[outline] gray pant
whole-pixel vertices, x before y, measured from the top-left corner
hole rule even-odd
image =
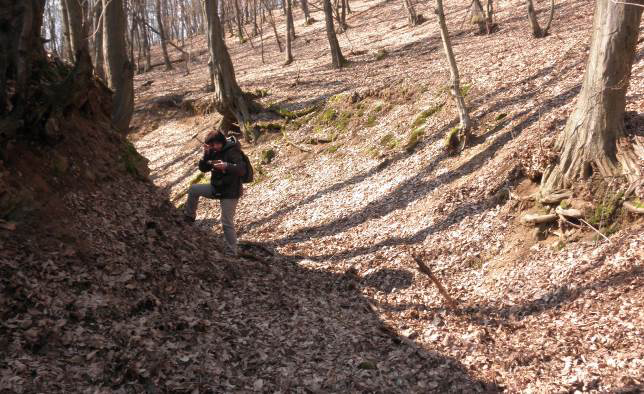
[[[221,221],[226,245],[228,253],[237,254],[237,237],[234,225],[234,220],[238,199],[220,199],[221,217]],[[184,208],[185,214],[190,217],[195,218],[199,200],[199,196],[211,199],[215,198],[213,195],[213,187],[209,184],[195,184],[190,187],[188,193],[188,198]]]

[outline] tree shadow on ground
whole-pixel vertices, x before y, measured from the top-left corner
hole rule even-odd
[[[208,392],[252,390],[261,378],[264,391],[361,392],[501,392],[501,388],[493,383],[476,378],[456,359],[425,349],[410,339],[400,336],[379,317],[361,291],[363,285],[386,291],[411,286],[413,276],[408,271],[386,269],[373,272],[359,282],[353,272],[339,273],[304,266],[259,244],[243,243],[239,247],[252,257],[238,258],[238,271],[228,284],[216,289],[206,289],[214,295],[210,299],[194,300],[196,304],[203,304],[206,312],[202,318],[211,322],[221,340],[216,343],[200,343],[200,333],[185,329],[182,336],[196,345],[207,347],[198,351],[213,355],[206,360],[226,360],[220,369],[207,371],[213,379],[199,387]],[[211,239],[205,247],[219,250],[222,245],[221,230],[215,217],[197,221],[197,230]],[[191,231],[179,228],[179,232],[187,234]]]
[[[549,310],[557,310],[573,303],[588,291],[600,292],[604,289],[611,288],[634,282],[642,284],[644,269],[643,265],[634,265],[629,268],[611,274],[588,281],[581,286],[573,287],[566,284],[562,285],[542,296],[528,300],[517,305],[506,306],[500,306],[493,303],[466,305],[459,309],[450,312],[466,319],[471,323],[480,326],[486,326],[495,327],[515,324],[528,317],[537,316]],[[406,304],[379,304],[384,310],[401,312],[411,309],[420,311],[447,312],[444,307],[428,307],[423,304],[410,303]],[[582,277],[585,273],[590,273],[600,267],[604,263],[601,261],[588,267],[576,277]]]
[[[276,244],[285,244],[312,236],[319,237],[341,232],[373,218],[381,217],[395,210],[406,207],[409,203],[422,197],[444,182],[451,182],[478,169],[509,141],[521,134],[521,132],[539,120],[539,113],[555,108],[573,99],[580,89],[580,85],[576,85],[542,102],[539,108],[527,108],[502,120],[488,131],[473,138],[469,148],[481,144],[513,122],[522,119],[513,128],[501,134],[484,150],[475,155],[466,163],[430,181],[422,180],[433,172],[441,162],[449,156],[442,154],[420,172],[403,183],[387,195],[369,204],[358,212],[320,226],[303,228],[288,238],[276,240]],[[310,196],[299,202],[279,209],[267,216],[242,226],[244,231],[260,226],[285,215],[302,206],[311,203],[324,196],[361,182],[382,171],[392,161],[385,161],[376,167],[331,186]],[[527,91],[515,96],[500,100],[477,116],[478,119],[482,119],[489,114],[500,111],[518,101],[525,100],[535,95],[535,91]],[[471,105],[475,107],[491,100],[509,90],[511,86],[504,86],[473,101]],[[556,71],[556,64],[540,70],[536,73],[521,80],[520,84],[544,77]],[[430,137],[423,140],[422,145],[428,145],[443,137],[444,132],[457,123],[452,122],[447,126],[433,133]],[[394,161],[409,156],[405,151],[394,155]],[[539,88],[543,89],[557,82],[556,78],[552,78]],[[576,63],[559,70],[558,74],[570,70],[580,63]],[[416,190],[424,190],[424,193],[411,193]]]
[[[518,136],[529,126],[538,120],[533,109],[529,108],[512,116],[512,120],[523,119],[511,129],[497,136],[495,140],[487,147],[464,162],[460,166],[427,180],[426,177],[432,174],[439,164],[446,158],[447,154],[443,153],[421,171],[401,183],[391,192],[369,203],[357,212],[352,213],[322,225],[305,227],[295,231],[288,236],[270,242],[279,246],[307,239],[331,236],[345,231],[371,220],[381,218],[394,211],[405,208],[411,203],[425,197],[440,185],[451,183],[466,175],[470,174],[479,169],[501,149],[507,143]],[[484,201],[476,204],[464,203],[451,213],[446,220],[426,228],[409,237],[388,239],[373,246],[360,248],[333,255],[316,256],[315,258],[330,259],[353,257],[373,251],[383,246],[387,246],[420,242],[429,235],[445,229],[454,223],[452,218],[468,216],[489,208]],[[575,86],[544,102],[543,108],[549,108],[555,105],[559,105],[562,97],[571,99],[574,92],[578,91],[579,86]]]

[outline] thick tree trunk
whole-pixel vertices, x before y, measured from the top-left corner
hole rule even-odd
[[[308,0],[300,0],[301,7],[304,15],[305,20],[305,24],[308,25],[310,24],[310,14],[308,4]]]
[[[236,81],[233,65],[226,46],[221,36],[221,32],[222,28],[217,11],[218,7],[218,0],[204,0],[208,25],[209,47],[212,66],[212,77],[214,85],[214,103],[217,110],[223,117],[220,127],[226,131],[237,129],[233,123],[237,122],[238,127],[244,131],[244,135],[248,137],[246,130],[246,123],[250,121],[250,115],[247,103],[239,86]]]
[[[287,3],[287,18],[286,41],[286,54],[285,65],[291,64],[293,61],[292,50],[293,28],[293,24],[292,7],[291,0],[285,0]]]
[[[71,47],[71,52],[73,56],[74,60],[78,52],[83,44],[82,41],[86,41],[86,37],[82,34],[83,18],[83,12],[81,4],[78,0],[60,0],[66,4],[64,8],[67,12],[68,30],[70,36],[69,40]]]
[[[410,26],[414,26],[418,24],[418,18],[413,1],[414,0],[403,0],[403,2],[408,14],[408,22]]]
[[[31,78],[33,64],[36,60],[44,58],[45,54],[43,44],[40,36],[44,12],[45,0],[24,0],[17,2],[13,0],[0,0],[0,48],[0,115],[8,114],[17,120],[21,120],[27,106],[27,101],[30,94],[28,82]],[[13,95],[7,98],[7,85],[10,80],[14,81]],[[11,130],[0,130],[0,139],[6,133],[11,133]],[[11,108],[6,105],[8,98],[11,103]]]
[[[336,36],[333,20],[333,14],[331,2],[330,0],[323,0],[324,12],[325,14],[326,30],[331,52],[332,64],[334,68],[342,68],[346,64],[346,60],[343,55]]]
[[[112,124],[119,130],[125,133],[129,128],[129,124],[132,117],[134,97],[133,84],[133,65],[129,62],[125,40],[125,15],[123,7],[123,0],[103,0],[104,15],[103,20],[104,58],[106,62],[106,77],[108,85],[114,92],[113,97]]]
[[[541,38],[547,36],[554,14],[554,0],[551,0],[551,5],[549,17],[548,21],[545,27],[541,28],[538,21],[534,7],[533,0],[527,0],[527,5],[528,19],[530,23],[532,29],[532,33],[535,38]]]
[[[624,126],[625,98],[636,48],[642,11],[643,0],[630,0],[640,6],[615,3],[610,0],[598,0],[595,9],[590,51],[582,88],[575,109],[556,143],[556,149],[560,151],[559,162],[546,170],[543,176],[541,186],[542,194],[547,194],[559,189],[571,187],[575,181],[588,178],[594,171],[605,177],[622,176],[634,180],[642,176],[640,164],[631,159],[628,146],[618,149],[618,140],[624,136]]]
[[[158,31],[160,36],[162,52],[165,64],[166,70],[170,70],[173,68],[167,51],[167,44],[166,40],[167,38],[162,19],[162,15],[161,2],[160,0],[156,0],[156,16],[158,27]]]
[[[453,52],[445,19],[442,0],[437,0],[437,4],[435,12],[438,17],[439,30],[440,30],[444,51],[449,64],[451,79],[450,91],[456,102],[459,114],[461,132],[466,136],[471,126],[471,122],[468,111],[465,104],[464,98],[461,93],[460,86],[460,79],[456,61]]]

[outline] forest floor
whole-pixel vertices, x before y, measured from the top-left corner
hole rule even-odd
[[[369,308],[348,311],[351,320],[317,313],[303,305],[287,322],[267,317],[266,328],[280,331],[280,325],[296,325],[309,332],[297,353],[267,353],[267,359],[253,367],[253,376],[262,376],[276,364],[300,369],[296,386],[313,391],[338,391],[329,368],[321,367],[332,360],[319,358],[319,348],[337,348],[360,372],[360,358],[373,362],[355,376],[354,391],[428,391],[438,387],[431,377],[451,373],[444,369],[399,364],[400,380],[413,375],[417,384],[396,390],[390,362],[407,357],[392,348],[375,356],[376,343],[338,340],[337,331],[322,327],[322,322],[344,325],[346,329],[366,329],[365,317],[379,320],[420,353],[457,361],[460,370],[488,386],[470,386],[474,390],[507,390],[511,392],[638,391],[644,383],[644,221],[635,217],[623,218],[607,240],[587,228],[570,232],[564,242],[551,229],[542,234],[518,223],[527,206],[507,194],[527,195],[538,187],[533,181],[548,162],[549,146],[564,125],[579,92],[588,53],[593,2],[580,0],[558,4],[551,36],[537,40],[530,36],[521,0],[497,3],[498,30],[489,36],[476,35],[474,25],[464,24],[465,6],[448,0],[445,9],[468,105],[477,127],[465,151],[450,156],[444,148],[445,134],[457,123],[457,112],[445,91],[449,76],[430,3],[417,10],[430,19],[418,27],[408,27],[402,2],[353,1],[348,31],[338,37],[350,64],[342,70],[331,70],[322,12],[312,13],[317,22],[305,27],[296,13],[295,62],[285,67],[272,35],[264,35],[264,64],[257,37],[253,47],[227,38],[239,82],[245,91],[264,91],[263,105],[293,111],[316,107],[316,112],[282,124],[284,133],[264,134],[256,145],[243,145],[255,162],[258,180],[247,188],[238,210],[237,223],[242,239],[274,250],[269,266],[290,260],[314,277],[350,277]],[[177,206],[183,202],[188,184],[200,180],[195,166],[201,147],[191,136],[202,136],[219,120],[216,114],[196,114],[160,106],[156,100],[162,96],[199,97],[207,83],[206,54],[185,74],[185,69],[157,70],[136,77],[139,132],[133,137],[138,150],[149,159],[154,183],[168,191]],[[627,99],[628,126],[641,134],[644,129],[644,49],[640,40]],[[440,295],[411,259],[411,250],[423,250],[431,258],[428,263],[458,301],[459,311],[447,310]],[[220,234],[218,203],[205,200],[199,209],[197,227]],[[309,284],[289,289],[307,301],[312,294]],[[322,289],[318,302],[346,302],[340,299],[330,300]],[[249,337],[245,340],[262,349],[262,339]],[[259,165],[269,150],[276,157]],[[287,350],[295,339],[284,339]],[[611,199],[609,191],[599,199]]]
[[[323,23],[305,27],[296,22],[295,63],[285,67],[272,37],[264,37],[265,64],[258,48],[228,40],[241,87],[247,91],[265,90],[264,104],[292,111],[318,105],[320,109],[304,119],[284,125],[287,135],[264,136],[258,145],[244,147],[259,162],[270,149],[276,156],[270,163],[260,164],[259,181],[247,188],[236,219],[243,239],[274,248],[278,257],[294,262],[314,275],[355,276],[357,291],[369,304],[375,317],[420,351],[457,360],[468,374],[491,385],[481,389],[537,392],[635,390],[644,383],[644,278],[644,224],[630,217],[607,241],[588,230],[571,234],[564,243],[551,232],[541,237],[518,223],[522,205],[503,194],[505,188],[525,196],[536,187],[527,177],[543,169],[546,152],[573,106],[585,68],[593,6],[588,0],[558,4],[552,35],[540,41],[529,36],[521,2],[502,2],[497,5],[498,31],[489,36],[476,35],[473,25],[461,25],[466,13],[462,5],[447,1],[447,16],[467,100],[477,127],[473,141],[458,155],[445,154],[443,139],[457,117],[453,103],[446,97],[447,69],[430,8],[417,10],[431,19],[416,28],[407,26],[402,3],[367,1],[354,3],[348,30],[339,40],[351,64],[339,71],[330,69]],[[179,204],[190,182],[195,180],[199,144],[190,138],[216,123],[217,115],[177,116],[135,136],[137,149],[149,158],[155,184],[167,188]],[[138,106],[143,113],[159,95],[196,93],[207,84],[204,58],[185,75],[182,70],[152,72],[137,77]],[[627,101],[632,129],[643,131],[644,63],[640,44]],[[449,311],[431,282],[415,269],[409,249],[427,251],[433,269],[459,301],[459,312]],[[298,324],[312,331],[308,344],[329,347],[341,345],[330,331],[319,330],[319,322],[331,316],[295,314]],[[217,203],[204,200],[197,224],[207,231],[219,232]],[[446,371],[409,366],[407,372],[419,378],[413,392],[437,388],[424,379]],[[305,380],[296,385],[334,392],[328,373],[313,372],[310,376],[319,386]],[[387,363],[400,354],[394,352],[373,361],[377,377],[384,378]],[[392,386],[376,379],[363,388],[389,391]],[[370,344],[344,349],[347,353],[369,351]],[[351,311],[359,327],[363,311]],[[327,144],[307,144],[313,138],[324,140]],[[417,146],[410,146],[414,134],[420,138]],[[155,81],[151,87],[140,88],[145,81]],[[324,16],[318,11],[312,15],[319,21]],[[426,109],[434,113],[418,119]]]
[[[286,67],[272,35],[265,29],[263,64],[259,37],[243,44],[227,38],[239,83],[245,91],[261,93],[260,103],[294,119],[263,115],[263,131],[257,144],[242,144],[255,165],[256,181],[247,186],[236,215],[244,255],[233,262],[222,255],[218,202],[203,199],[195,226],[183,222],[180,209],[191,182],[208,182],[195,167],[201,153],[200,139],[220,118],[193,104],[207,101],[207,55],[196,56],[188,71],[180,62],[171,72],[158,68],[135,77],[136,109],[131,142],[149,161],[151,183],[134,180],[143,177],[135,154],[107,124],[69,115],[74,130],[53,155],[45,149],[21,156],[18,145],[2,154],[24,164],[6,171],[0,161],[0,190],[10,178],[28,186],[30,195],[44,200],[42,219],[0,220],[0,393],[63,392],[111,393],[336,392],[641,392],[644,386],[644,220],[624,212],[599,215],[594,222],[608,238],[583,225],[582,229],[550,227],[537,229],[519,224],[522,213],[545,209],[515,198],[536,191],[539,174],[552,157],[551,144],[566,122],[582,84],[594,2],[577,0],[557,4],[551,36],[538,40],[530,37],[522,1],[501,1],[496,4],[498,31],[481,37],[465,20],[465,4],[446,0],[446,13],[466,97],[476,127],[464,151],[449,153],[444,146],[445,137],[457,123],[457,112],[445,89],[449,76],[430,2],[416,5],[429,21],[409,28],[402,1],[353,1],[348,31],[338,37],[349,64],[341,70],[331,70],[322,12],[313,8],[314,24],[305,27],[298,9],[295,18],[294,62]],[[634,139],[644,137],[644,45],[640,39],[627,98],[627,127]],[[419,252],[458,304],[450,309],[430,280],[416,269],[411,253]],[[605,206],[615,197],[612,190],[580,188],[574,198]],[[204,37],[183,44],[197,53],[205,53]],[[284,35],[283,17],[276,12],[279,34]]]

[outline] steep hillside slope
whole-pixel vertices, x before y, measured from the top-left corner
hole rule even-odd
[[[556,235],[557,228],[542,230],[523,227],[517,217],[529,207],[512,196],[530,194],[552,155],[550,144],[564,124],[580,88],[586,60],[593,2],[579,0],[558,5],[552,35],[538,41],[530,36],[521,1],[508,1],[497,4],[499,30],[490,36],[475,36],[473,27],[459,27],[466,13],[462,4],[447,1],[448,20],[469,106],[477,125],[474,137],[463,151],[453,155],[444,148],[445,137],[456,123],[457,113],[445,90],[448,72],[429,5],[421,11],[431,20],[413,29],[407,26],[402,3],[367,1],[354,3],[348,31],[338,38],[351,63],[341,71],[329,69],[323,23],[302,27],[296,15],[295,63],[284,67],[271,37],[265,37],[265,65],[257,48],[228,41],[241,85],[245,90],[263,93],[262,103],[293,119],[265,121],[266,131],[256,146],[246,145],[259,170],[259,181],[249,187],[239,209],[238,223],[246,240],[261,243],[307,271],[354,276],[361,293],[380,317],[416,347],[457,358],[473,376],[512,391],[637,390],[644,374],[644,302],[642,266],[644,259],[643,219],[623,214],[606,240],[587,227],[567,233],[565,241]],[[151,160],[152,178],[179,206],[190,183],[199,180],[195,164],[201,147],[193,137],[216,125],[218,115],[182,109],[181,102],[198,101],[207,82],[204,57],[185,77],[182,71],[149,73],[137,77],[140,131],[134,138],[138,150]],[[643,138],[644,70],[641,41],[627,99],[627,126],[635,138]],[[438,293],[414,267],[410,250],[422,250],[430,256],[428,262],[459,300],[460,312],[446,310]],[[198,213],[198,227],[219,232],[217,203],[205,201]],[[599,203],[613,198],[609,189],[578,196]],[[271,150],[276,156],[270,163],[259,164]],[[176,100],[169,105],[157,98],[172,96]]]

